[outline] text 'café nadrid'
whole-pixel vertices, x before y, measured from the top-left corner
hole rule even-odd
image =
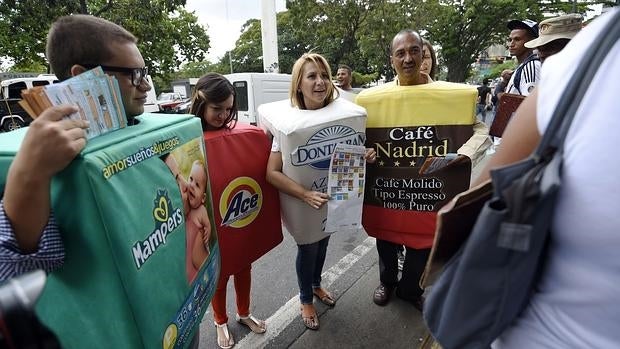
[[[369,169],[370,180],[366,189],[366,204],[381,207],[381,208],[411,211],[434,212],[445,203],[450,196],[465,189],[455,184],[467,182],[456,179],[463,178],[469,178],[470,168],[469,163],[450,168],[450,171],[437,170],[430,172],[421,172],[425,161],[431,158],[443,158],[458,151],[456,145],[460,143],[455,135],[463,134],[459,138],[465,138],[471,135],[471,126],[467,125],[425,125],[425,126],[377,128],[369,132],[372,138],[372,143],[377,152],[377,165]]]
[[[399,142],[397,146],[391,142],[379,143],[375,143],[378,159],[383,156],[389,158],[410,158],[436,156],[445,156],[448,152],[448,139],[437,140],[436,130],[434,126],[421,126],[414,129],[408,130],[401,127],[391,129],[388,134],[390,140]],[[410,145],[403,145],[402,141],[411,141]]]

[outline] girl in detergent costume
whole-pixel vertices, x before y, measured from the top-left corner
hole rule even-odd
[[[208,133],[223,130],[233,129],[236,125],[238,112],[236,104],[235,90],[230,82],[222,75],[215,73],[208,73],[199,79],[195,87],[190,113],[201,119],[202,128],[205,133],[205,138]],[[255,333],[261,334],[266,331],[266,325],[264,321],[256,318],[250,313],[251,266],[249,262],[242,270],[233,274],[236,294],[237,312],[236,318],[238,322],[246,326]],[[221,272],[214,296],[211,303],[213,311],[213,315],[217,333],[217,343],[219,347],[225,349],[233,347],[235,343],[234,339],[227,325],[228,317],[226,310],[226,289],[230,275]],[[227,259],[222,253],[222,271],[226,269],[225,263]],[[217,197],[213,195],[215,209],[220,206]],[[216,214],[216,226],[220,229],[222,222]],[[226,154],[227,157],[236,157],[241,158],[241,154]],[[217,169],[221,171],[223,166],[218,163]],[[220,239],[220,246],[224,240],[223,235]],[[208,169],[214,169],[211,165]]]
[[[329,199],[327,194],[312,185],[321,181],[303,179],[310,173],[316,172],[315,178],[326,178],[328,169],[318,170],[310,165],[297,164],[296,168],[289,166],[295,157],[293,149],[311,144],[313,140],[296,141],[294,134],[301,129],[308,129],[308,125],[324,130],[331,125],[332,129],[338,128],[341,121],[350,118],[351,122],[351,130],[355,129],[365,140],[365,110],[339,97],[333,84],[329,65],[324,57],[315,53],[305,53],[293,65],[291,87],[289,92],[290,101],[273,102],[259,107],[259,115],[269,131],[273,135],[272,146],[267,167],[267,180],[280,191],[281,211],[284,223],[288,230],[295,239],[298,249],[296,260],[296,269],[300,294],[301,316],[304,325],[311,330],[316,330],[320,327],[318,317],[313,301],[313,296],[317,296],[325,305],[335,306],[335,298],[321,286],[321,276],[330,235],[321,226],[325,220],[327,212],[325,204]],[[374,162],[376,153],[370,148],[366,154],[366,159]],[[317,131],[315,135],[328,134]]]

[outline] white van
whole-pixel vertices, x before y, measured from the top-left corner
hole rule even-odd
[[[35,77],[27,77],[8,79],[0,82],[0,131],[7,132],[29,125],[32,119],[24,109],[18,104],[21,99],[21,91],[37,86],[43,86],[59,82],[57,78],[54,74],[41,74]]]
[[[150,75],[148,75],[145,77],[151,87],[151,88],[147,93],[147,97],[146,101],[144,105],[144,112],[147,113],[154,113],[159,112],[159,107],[157,103],[157,97],[154,85]]]
[[[291,82],[291,74],[261,73],[232,73],[225,76],[233,85],[235,89],[237,106],[239,111],[238,118],[240,122],[248,123],[256,125],[257,121],[257,107],[262,104],[281,100],[289,98],[289,90]]]

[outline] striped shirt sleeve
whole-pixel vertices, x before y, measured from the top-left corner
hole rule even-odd
[[[0,202],[0,282],[36,269],[42,269],[47,272],[51,271],[62,265],[65,255],[64,247],[59,230],[53,215],[50,215],[48,223],[45,227],[42,234],[37,251],[30,254],[24,254],[20,249],[15,238],[13,228],[5,212],[2,199]]]
[[[540,78],[540,72],[541,64],[540,60],[531,60],[525,64],[521,72],[521,77],[520,84],[519,88],[523,96],[528,96],[533,90],[533,89],[538,82]]]

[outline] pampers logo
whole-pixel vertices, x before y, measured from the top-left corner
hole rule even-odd
[[[291,161],[294,166],[300,166],[309,165],[316,169],[328,169],[331,156],[335,148],[336,144],[341,143],[356,145],[363,145],[365,142],[365,133],[361,132],[357,132],[351,127],[340,125],[335,126],[330,126],[319,131],[312,136],[305,145],[298,147],[295,152],[291,155]]]
[[[155,229],[142,241],[136,242],[132,247],[132,252],[135,263],[138,269],[153,255],[160,246],[166,243],[167,236],[183,223],[183,214],[180,208],[174,209],[171,204],[167,191],[161,189],[157,191],[156,197],[154,200],[154,207],[152,213],[155,223]]]
[[[255,180],[249,177],[238,177],[229,183],[222,193],[220,199],[219,210],[222,217],[222,226],[229,226],[235,228],[242,228],[252,223],[259,213],[262,206],[263,196],[261,188]]]

